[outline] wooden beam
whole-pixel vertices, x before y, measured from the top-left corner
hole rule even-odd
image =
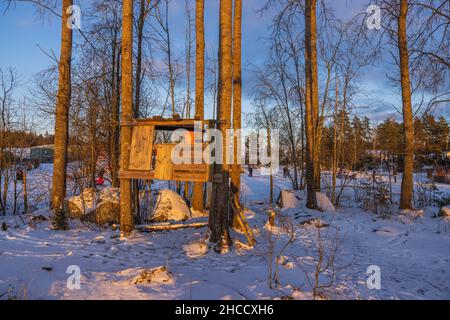
[[[215,128],[215,120],[203,120],[189,119],[175,120],[171,119],[165,120],[157,119],[159,120],[151,119],[135,119],[131,121],[122,121],[121,126],[129,127],[138,126],[155,126],[156,130],[172,130],[175,128],[194,130],[195,124],[201,121],[203,129],[206,125],[209,128]]]
[[[183,171],[181,172],[177,171],[173,171],[170,181],[179,181],[202,182],[208,182],[210,181],[208,173],[194,173]],[[132,179],[153,180],[159,180],[155,176],[154,170],[149,171],[119,171],[119,179]]]
[[[154,171],[121,171],[123,170],[119,171],[119,178],[122,179],[134,179],[153,180],[154,178]]]

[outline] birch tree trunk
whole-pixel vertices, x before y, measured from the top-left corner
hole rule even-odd
[[[123,16],[122,21],[123,25],[122,38],[122,121],[129,121],[132,119],[133,105],[133,65],[132,61],[133,47],[133,0],[123,0]],[[120,182],[120,229],[123,235],[129,234],[133,229],[131,183],[130,179],[122,179]],[[129,163],[129,159],[131,136],[132,132],[131,127],[123,126],[121,130],[121,170],[127,170]]]
[[[53,211],[53,227],[58,230],[63,230],[68,228],[66,214],[64,210],[64,201],[66,194],[67,152],[68,144],[68,134],[69,123],[68,115],[70,106],[71,94],[71,67],[72,45],[72,30],[69,26],[69,21],[70,17],[68,13],[69,7],[73,5],[72,0],[63,0],[62,10],[61,49],[59,67],[59,78],[57,99],[55,121],[55,135],[54,164],[52,184],[51,208]]]
[[[402,94],[403,119],[404,133],[404,143],[405,147],[404,152],[404,159],[403,176],[401,188],[400,209],[412,209],[413,191],[414,142],[414,134],[413,119],[411,99],[411,85],[409,73],[409,57],[407,40],[406,23],[408,8],[407,0],[400,0],[400,10],[398,20],[398,44],[400,63],[401,82]]]

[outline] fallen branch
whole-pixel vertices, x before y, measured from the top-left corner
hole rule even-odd
[[[163,231],[180,229],[187,228],[200,228],[208,226],[208,222],[198,222],[194,223],[165,223],[149,225],[141,226],[138,229],[139,231],[144,232],[156,232]]]

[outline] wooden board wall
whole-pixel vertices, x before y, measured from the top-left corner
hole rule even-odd
[[[172,152],[176,144],[160,144],[156,145],[157,151],[157,157],[155,167],[155,179],[162,180],[172,180],[173,168],[173,163],[171,158]]]
[[[146,171],[151,170],[152,158],[153,145],[154,133],[154,126],[137,126],[133,128],[131,146],[130,153],[129,170]]]

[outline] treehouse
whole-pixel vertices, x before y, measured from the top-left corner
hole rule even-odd
[[[221,174],[214,174],[213,165],[205,163],[203,156],[203,152],[207,145],[203,140],[205,130],[215,128],[216,120],[182,119],[165,119],[161,117],[155,117],[150,119],[134,119],[128,122],[121,122],[122,127],[131,127],[131,138],[129,151],[126,155],[125,168],[119,171],[119,179],[163,180],[219,183],[224,180]],[[177,145],[176,143],[155,143],[158,131],[175,131],[179,129],[186,129],[184,137],[185,143],[182,151],[190,149],[190,155],[183,157],[182,164],[178,164],[173,161],[173,154]],[[247,238],[251,247],[255,242],[254,235],[245,218],[240,204],[234,201],[230,201],[230,207],[235,213],[237,221]],[[192,227],[201,227],[207,225],[203,223],[192,223],[194,224],[156,225],[145,226],[142,231],[154,231]],[[194,148],[200,144],[201,152],[195,152]],[[196,137],[193,133],[202,133]]]
[[[178,181],[207,182],[211,182],[213,173],[212,165],[205,164],[202,159],[197,159],[194,157],[202,157],[203,152],[197,156],[194,150],[194,131],[201,132],[209,128],[213,128],[215,124],[213,120],[180,119],[166,119],[159,117],[155,117],[150,119],[135,119],[131,121],[121,123],[122,127],[131,127],[132,131],[130,144],[130,151],[128,157],[128,167],[119,171],[119,179],[169,180]],[[191,138],[190,142],[192,146],[191,155],[191,161],[186,161],[182,164],[175,164],[172,160],[172,155],[177,144],[175,143],[155,143],[156,139],[156,135],[158,131],[174,131],[179,129],[183,129],[190,133],[187,139]],[[207,146],[201,141],[196,141],[201,144],[201,151]]]

